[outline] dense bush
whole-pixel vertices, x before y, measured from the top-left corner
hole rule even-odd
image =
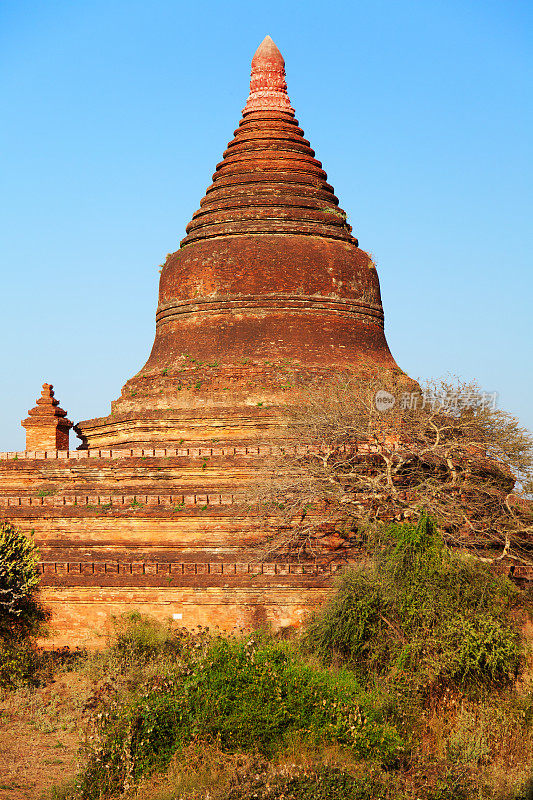
[[[11,689],[26,683],[38,683],[44,672],[40,654],[35,645],[35,635],[44,633],[44,623],[49,616],[39,602],[38,595],[39,576],[37,570],[39,555],[32,537],[28,537],[5,521],[0,523],[0,689]]]
[[[153,673],[160,677],[168,672],[173,674],[176,668],[176,664],[182,656],[189,660],[191,653],[202,651],[209,636],[208,632],[198,630],[194,633],[178,628],[169,621],[162,622],[134,611],[114,617],[111,633],[108,640],[108,645],[103,651],[94,653],[89,662],[92,677],[97,679],[105,675],[128,676],[128,680],[148,678]]]
[[[33,641],[28,639],[19,639],[12,641],[0,640],[0,690],[7,690],[16,689],[24,686],[31,687],[43,685],[53,681],[58,672],[69,672],[78,669],[84,662],[87,656],[84,650],[76,648],[72,650],[67,647],[50,650],[45,650],[37,647]]]
[[[516,677],[525,658],[521,637],[512,618],[512,610],[518,603],[519,592],[507,579],[496,575],[472,557],[450,552],[431,520],[424,515],[417,525],[391,525],[376,537],[373,564],[369,567],[352,569],[343,575],[334,598],[311,622],[304,637],[305,645],[327,663],[340,658],[361,676],[382,674],[394,680],[422,686],[449,685],[461,686],[506,684]]]
[[[39,580],[37,569],[39,554],[32,538],[27,536],[6,522],[0,522],[0,639],[12,641],[36,634],[48,616],[40,604],[37,596]]]
[[[39,655],[37,650],[30,642],[22,641],[10,642],[0,639],[0,689],[11,689],[26,684],[37,683],[40,670]]]
[[[173,675],[156,676],[129,692],[112,690],[108,697],[99,700],[88,764],[83,780],[83,797],[92,798],[122,790],[153,770],[165,767],[176,751],[191,741],[216,741],[223,751],[257,751],[269,757],[293,739],[317,744],[331,742],[346,746],[356,757],[387,763],[396,760],[402,752],[402,742],[395,729],[381,720],[350,672],[344,670],[336,674],[307,665],[293,653],[289,645],[264,638],[236,640],[217,637],[207,642],[204,636],[198,649],[191,639],[187,648],[183,647]]]

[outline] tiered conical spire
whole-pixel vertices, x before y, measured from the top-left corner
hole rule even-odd
[[[218,236],[257,233],[280,233],[303,234],[334,238],[357,243],[351,235],[351,230],[326,175],[298,124],[287,93],[284,60],[271,38],[267,36],[257,50],[252,61],[250,92],[240,124],[213,176],[213,181],[187,229],[187,236],[182,242],[182,246],[197,240]]]

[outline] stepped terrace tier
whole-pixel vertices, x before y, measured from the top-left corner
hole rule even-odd
[[[314,555],[297,558],[279,554],[265,558],[263,544],[276,530],[250,499],[257,477],[272,447],[213,446],[184,443],[178,448],[17,452],[0,453],[0,516],[27,533],[33,532],[40,552],[41,593],[44,603],[52,611],[51,636],[43,643],[47,646],[103,644],[113,615],[135,610],[165,619],[170,618],[191,629],[199,625],[229,630],[253,628],[266,623],[278,628],[297,626],[329,596],[337,570],[363,555],[333,533],[314,548]],[[532,567],[513,565],[513,579],[524,584],[533,579]]]
[[[334,555],[337,541],[326,542],[320,559],[263,559],[261,545],[269,531],[269,523],[247,499],[269,448],[196,446],[184,443],[181,448],[19,452],[0,454],[0,516],[28,534],[32,531],[40,551],[41,592],[43,603],[52,611],[51,636],[43,643],[47,646],[103,644],[113,615],[136,610],[164,619],[171,618],[191,629],[199,625],[231,630],[269,624],[277,628],[298,625],[313,608],[318,608],[330,591],[332,576],[345,560]]]

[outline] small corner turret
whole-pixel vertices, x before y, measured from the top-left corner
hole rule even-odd
[[[59,405],[59,401],[54,398],[53,384],[43,383],[41,395],[37,400],[37,405],[28,411],[29,416],[21,422],[26,431],[26,451],[69,450],[69,433],[74,423],[67,419],[67,413]]]

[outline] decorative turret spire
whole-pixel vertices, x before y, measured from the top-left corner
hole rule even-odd
[[[28,411],[30,416],[43,416],[66,417],[67,412],[60,408],[58,400],[54,397],[53,385],[46,383],[44,383],[42,387],[41,396],[36,400],[37,406]]]
[[[287,112],[294,115],[294,110],[291,106],[287,91],[287,86],[285,78],[285,62],[279,50],[269,35],[267,35],[256,51],[252,60],[250,87],[250,94],[242,113],[246,114],[253,111],[272,111]]]
[[[39,450],[69,450],[69,433],[72,423],[66,417],[67,413],[59,405],[59,401],[54,398],[53,384],[43,383],[41,395],[36,401],[37,405],[28,411],[29,417],[21,422],[26,431],[26,450],[32,451]]]

